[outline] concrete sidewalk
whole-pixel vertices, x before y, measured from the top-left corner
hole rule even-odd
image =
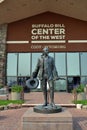
[[[12,109],[0,111],[0,130],[22,130],[21,125],[21,118],[24,113],[30,108],[28,107],[23,107],[19,109]],[[72,107],[68,108],[70,107],[66,108],[69,110],[73,117],[74,126],[74,130],[86,130],[87,128],[87,110],[80,110]],[[43,102],[43,96],[42,92],[31,92],[29,93],[25,93],[24,95],[25,103],[28,104],[42,104]],[[55,95],[55,103],[58,104],[71,104],[73,99],[73,95],[71,93],[61,92],[56,92]]]

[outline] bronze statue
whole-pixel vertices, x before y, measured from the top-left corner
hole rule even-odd
[[[48,81],[50,92],[49,90],[50,94],[50,99],[51,101],[50,106],[52,107],[56,107],[54,101],[54,80],[57,80],[58,79],[58,75],[55,65],[53,57],[49,56],[48,53],[49,55],[49,51],[48,47],[45,47],[43,50],[43,52],[41,56],[38,60],[35,71],[34,71],[32,76],[34,77],[32,78],[36,78],[38,76],[40,80],[40,84],[43,92],[44,98],[44,103],[43,105],[44,107],[48,105],[47,98],[47,83]]]

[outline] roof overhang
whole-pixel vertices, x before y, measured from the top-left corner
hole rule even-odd
[[[74,18],[79,19],[85,21],[87,21],[87,0],[5,0],[0,3],[0,24],[9,23],[23,19],[29,17],[45,12],[49,11],[52,12],[60,14]]]

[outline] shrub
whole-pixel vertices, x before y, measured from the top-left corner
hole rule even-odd
[[[0,85],[0,89],[4,87],[1,83]]]
[[[23,91],[23,87],[19,85],[13,85],[11,88],[12,93],[13,92],[15,92],[19,93]]]
[[[81,84],[76,88],[76,92],[79,93],[84,92],[84,86],[85,85]]]
[[[87,100],[77,100],[73,101],[73,103],[78,104],[87,105]]]

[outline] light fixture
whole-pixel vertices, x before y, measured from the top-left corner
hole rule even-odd
[[[4,0],[0,0],[0,3],[4,2]]]

